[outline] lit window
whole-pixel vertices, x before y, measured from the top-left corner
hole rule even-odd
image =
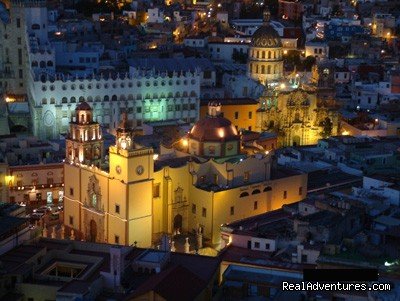
[[[250,178],[250,172],[248,171],[244,173],[244,182],[248,182]]]
[[[159,198],[160,196],[160,183],[157,183],[153,185],[153,198]]]

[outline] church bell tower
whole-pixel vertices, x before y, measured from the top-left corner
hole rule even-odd
[[[95,165],[99,167],[102,161],[103,155],[103,141],[99,123],[93,121],[93,112],[88,103],[82,101],[76,108],[75,113],[75,117],[71,117],[70,130],[66,142],[66,162],[75,163],[82,163],[88,165]]]

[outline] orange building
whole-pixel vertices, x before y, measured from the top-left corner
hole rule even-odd
[[[256,126],[256,112],[259,107],[258,101],[251,98],[233,98],[231,99],[202,100],[200,108],[200,118],[205,117],[208,113],[208,103],[211,102],[221,104],[222,107],[221,110],[223,117],[229,119],[235,127],[239,130],[255,130]]]

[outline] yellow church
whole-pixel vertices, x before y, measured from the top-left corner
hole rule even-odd
[[[221,105],[210,104],[208,114],[197,122],[186,136],[169,148],[161,146],[159,154],[155,154],[152,148],[148,148],[135,143],[133,126],[124,115],[117,131],[115,143],[109,149],[108,161],[103,158],[103,143],[98,124],[93,121],[91,107],[83,101],[76,109],[76,114],[70,124],[70,133],[67,139],[65,170],[64,224],[89,241],[103,242],[144,247],[154,245],[162,234],[187,233],[202,229],[203,236],[213,247],[218,247],[220,240],[220,225],[226,223],[260,214],[303,199],[307,191],[307,175],[290,170],[274,167],[273,154],[265,151],[257,153],[246,154],[240,135],[232,123],[221,115]],[[99,155],[104,160],[99,162]]]

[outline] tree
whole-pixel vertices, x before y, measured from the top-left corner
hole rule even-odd
[[[323,138],[327,138],[331,136],[333,127],[333,124],[330,118],[328,117],[326,117],[321,123],[321,125],[323,129],[321,133],[321,135]]]

